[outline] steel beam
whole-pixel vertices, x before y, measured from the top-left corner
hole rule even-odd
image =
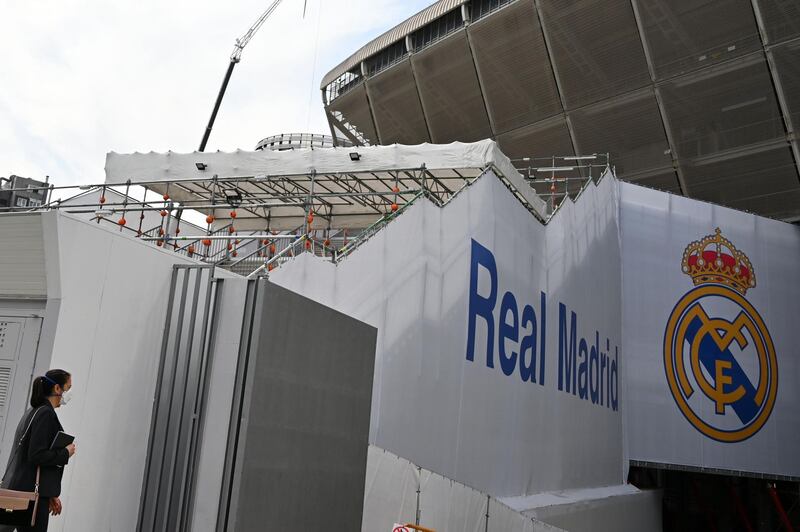
[[[638,0],[631,0],[631,4],[636,22],[638,32],[643,49],[657,105],[670,151],[670,157],[672,161],[672,166],[677,176],[681,191],[684,196],[689,196],[689,190],[687,181],[682,169],[678,161],[677,154],[676,144],[665,108],[659,86],[656,84],[657,76],[652,59],[652,52],[646,40],[638,4]]]
[[[773,51],[772,50],[774,46],[770,43],[769,36],[766,29],[760,6],[761,0],[751,0],[751,4],[757,24],[765,55],[768,68],[782,116],[786,132],[786,137],[791,149],[794,159],[798,175],[798,179],[800,179],[800,148],[798,145],[798,139],[796,135],[783,84],[776,68]]]
[[[550,35],[543,17],[540,0],[534,0],[535,9],[539,25],[541,29],[548,58],[554,78],[560,102],[562,106],[563,113],[570,137],[573,148],[573,153],[579,154],[579,147],[571,120],[571,118],[567,112],[567,108],[566,101],[562,84],[552,49],[552,44]]]

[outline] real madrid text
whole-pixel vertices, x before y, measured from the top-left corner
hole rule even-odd
[[[530,304],[525,300],[520,301],[513,292],[507,291],[500,297],[500,283],[495,257],[489,249],[472,239],[471,249],[466,360],[472,362],[484,360],[487,368],[495,368],[495,361],[499,361],[499,370],[509,378],[516,373],[523,382],[544,386],[547,355],[547,295],[543,292],[533,296],[538,302]],[[609,338],[595,329],[588,337],[579,336],[579,316],[560,301],[558,307],[558,390],[599,406],[619,411],[619,346],[612,344]],[[489,290],[479,290],[479,274],[482,269],[489,276]],[[486,332],[485,342],[478,339],[477,330],[479,321]]]

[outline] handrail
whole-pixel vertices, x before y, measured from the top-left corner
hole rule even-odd
[[[381,218],[369,226],[357,237],[349,244],[340,249],[338,253],[338,259],[345,258],[366,241],[391,220],[395,218],[401,214],[421,197],[427,195],[425,190],[421,190],[409,201],[405,203],[395,212],[383,215]]]

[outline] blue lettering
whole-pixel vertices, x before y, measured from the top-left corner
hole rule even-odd
[[[559,303],[559,378],[558,389],[576,395],[576,380],[577,376],[576,365],[576,313],[570,312],[571,316],[569,332],[569,338],[567,328],[566,307],[563,303]]]
[[[493,311],[496,303],[498,282],[497,277],[497,269],[495,259],[491,252],[472,239],[471,255],[468,333],[466,359],[474,362],[476,323],[479,316],[484,319],[487,326],[486,357],[488,367],[494,367],[493,356],[494,332],[494,322]],[[490,291],[488,297],[481,296],[478,292],[478,269],[480,265],[488,272],[490,279]]]
[[[592,346],[590,350],[589,363],[589,376],[590,392],[591,402],[597,405],[599,398],[599,332],[596,332],[596,340],[595,345]]]
[[[516,300],[511,292],[506,292],[501,303],[498,345],[499,349],[500,362],[503,373],[508,376],[512,375],[516,367],[517,359],[517,353],[512,349],[508,355],[506,351],[506,340],[510,340],[516,344],[519,338],[519,330],[518,309]],[[510,313],[513,320],[511,324],[508,323],[507,318]]]
[[[578,353],[579,364],[578,367],[578,394],[580,398],[585,400],[588,396],[588,345],[585,339],[581,338],[579,342]]]
[[[611,400],[610,404],[615,413],[618,409],[618,347],[615,346],[615,357],[610,363],[611,368],[610,371],[610,390]]]
[[[536,362],[537,356],[536,352],[537,334],[537,324],[534,310],[531,306],[527,305],[523,308],[522,319],[522,327],[526,329],[529,323],[531,326],[531,332],[523,338],[519,355],[520,375],[523,382],[536,382]],[[530,357],[526,357],[526,352],[530,352]]]
[[[545,380],[545,357],[546,335],[546,294],[541,291],[540,302],[540,326],[541,336],[539,344],[540,346],[539,369],[539,384],[544,386]]]

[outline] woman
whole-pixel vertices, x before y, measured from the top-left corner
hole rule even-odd
[[[61,480],[64,467],[77,450],[74,443],[65,448],[50,449],[58,432],[63,429],[54,410],[69,403],[72,384],[70,373],[56,369],[34,379],[30,403],[32,408],[24,415],[17,428],[15,436],[15,445],[12,449],[6,474],[3,480],[3,487],[23,491],[33,491],[36,481],[37,468],[41,468],[39,486],[40,497],[34,526],[17,527],[18,532],[32,532],[47,531],[49,515],[60,515],[62,507],[60,502]]]

